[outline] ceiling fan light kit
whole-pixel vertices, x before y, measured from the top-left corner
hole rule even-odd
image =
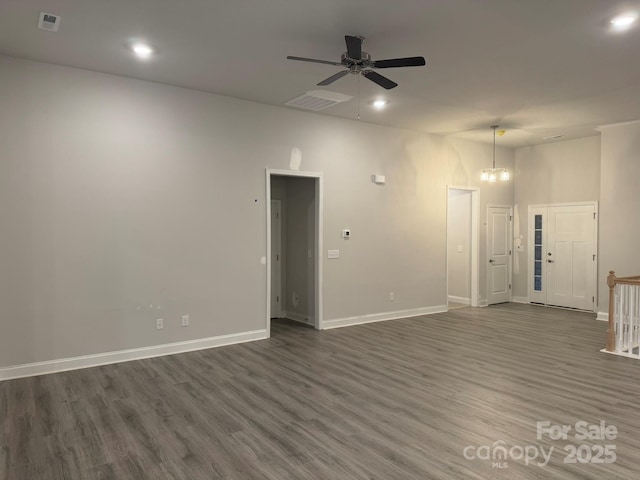
[[[492,168],[486,169],[482,171],[481,177],[481,181],[485,181],[490,183],[494,183],[498,181],[510,181],[510,175],[509,171],[505,168],[496,168],[496,131],[499,126],[497,125],[493,125],[490,127],[493,131],[493,159]],[[503,135],[505,131],[501,131],[501,135]]]
[[[329,85],[348,74],[359,75],[388,90],[396,87],[398,84],[373,70],[377,69],[422,66],[426,65],[425,57],[409,57],[374,61],[369,53],[362,50],[362,45],[365,37],[346,35],[345,40],[347,51],[342,54],[340,62],[335,62],[303,57],[287,56],[287,59],[315,63],[325,64],[344,67],[345,69],[321,81],[316,85],[325,86]]]
[[[380,110],[384,109],[387,106],[388,102],[387,100],[383,99],[377,99],[372,102],[372,105],[375,109]]]

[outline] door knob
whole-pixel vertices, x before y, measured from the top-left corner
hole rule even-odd
[[[554,263],[554,260],[548,259],[547,262],[550,263]]]
[[[495,260],[491,259],[490,258],[489,263],[494,263],[494,261]]]

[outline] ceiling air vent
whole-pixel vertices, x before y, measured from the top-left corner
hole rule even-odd
[[[58,31],[59,25],[62,17],[47,13],[41,12],[39,17],[38,28],[45,30],[56,32]]]
[[[285,105],[308,110],[315,111],[319,111],[327,108],[339,103],[345,102],[353,98],[352,96],[325,90],[316,90],[312,91],[309,91],[302,95],[286,102]]]

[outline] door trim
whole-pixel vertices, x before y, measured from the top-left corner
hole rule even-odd
[[[471,307],[479,307],[479,226],[480,194],[479,187],[460,186],[448,185],[446,192],[446,218],[448,223],[448,214],[449,206],[448,202],[450,190],[460,190],[469,191],[471,194],[471,267],[470,273],[471,279]],[[446,272],[445,305],[448,305],[448,286],[449,282],[448,247],[448,238],[445,240],[445,258]],[[448,237],[448,224],[446,232],[446,237]]]
[[[534,251],[533,247],[534,237],[534,233],[531,227],[531,210],[538,209],[553,207],[582,206],[593,206],[595,215],[594,249],[596,257],[593,263],[593,296],[594,300],[593,305],[593,310],[586,310],[597,312],[598,303],[598,274],[599,252],[598,242],[599,234],[599,201],[581,201],[579,202],[568,202],[541,204],[533,204],[528,206],[527,214],[528,238],[527,272],[527,296],[531,304],[532,280],[532,268],[534,261]],[[543,305],[547,306],[546,289],[544,294],[545,302]],[[557,307],[561,309],[566,307]]]
[[[513,298],[513,229],[513,205],[487,204],[486,215],[486,256],[485,262],[487,263],[486,283],[486,300],[487,306],[490,305],[489,300],[490,280],[491,272],[488,265],[490,247],[489,242],[489,228],[488,221],[490,208],[504,208],[509,210],[508,234],[508,247],[510,253],[508,257],[508,274],[509,296],[509,302],[512,302]]]
[[[287,170],[265,168],[266,190],[266,200],[265,205],[266,217],[266,309],[265,326],[268,338],[270,337],[271,311],[271,176],[285,176],[294,177],[315,178],[315,216],[316,236],[314,256],[315,272],[315,294],[314,317],[314,328],[320,329],[323,317],[323,283],[322,256],[323,246],[322,242],[323,236],[323,174],[319,172],[311,172]]]

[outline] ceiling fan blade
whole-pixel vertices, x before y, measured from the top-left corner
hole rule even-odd
[[[422,66],[426,65],[425,57],[408,57],[406,58],[400,58],[394,59],[380,60],[373,62],[373,68],[390,68],[403,67],[418,66]]]
[[[371,70],[367,70],[362,73],[366,78],[384,88],[388,90],[393,88],[397,86],[398,84],[383,76]]]
[[[325,86],[329,85],[339,79],[343,77],[349,73],[349,70],[345,70],[337,73],[331,76],[317,84],[319,86]]]
[[[354,60],[362,60],[362,38],[347,35],[345,38],[347,49],[347,53],[349,57]]]
[[[302,61],[307,62],[325,64],[337,66],[342,66],[342,63],[309,58],[293,56],[287,56],[286,58],[290,60]]]

